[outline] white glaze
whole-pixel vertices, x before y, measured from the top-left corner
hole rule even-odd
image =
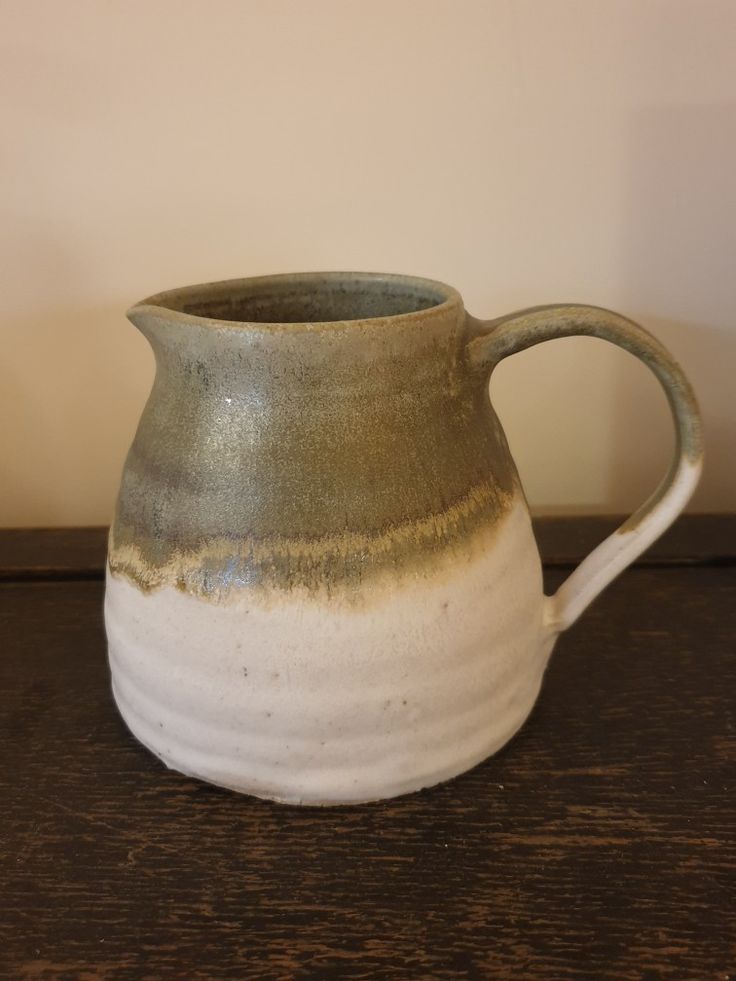
[[[545,622],[556,632],[564,631],[572,625],[603,589],[654,542],[673,523],[690,499],[699,481],[702,470],[702,456],[693,461],[682,455],[677,456],[671,472],[649,501],[645,502],[634,517],[632,528],[614,532],[602,542],[581,562],[553,596],[547,598],[545,606]]]
[[[419,575],[359,607],[333,601],[273,595],[266,605],[247,589],[234,601],[218,606],[167,586],[146,594],[125,578],[108,574],[105,609],[115,699],[131,731],[171,768],[239,791],[289,802],[314,804],[347,803],[395,796],[429,786],[465,771],[501,747],[523,723],[534,704],[555,636],[545,625],[540,563],[525,502],[520,496],[496,529],[488,550],[429,577]]]

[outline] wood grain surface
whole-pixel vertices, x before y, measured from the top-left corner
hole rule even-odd
[[[114,708],[109,689],[99,581],[6,582],[0,586],[0,798],[0,971],[5,978],[118,979],[464,978],[577,979],[736,979],[736,709],[736,567],[726,564],[634,568],[622,576],[558,644],[536,709],[518,736],[498,755],[448,784],[391,802],[338,809],[296,809],[239,796],[169,772],[130,736]]]

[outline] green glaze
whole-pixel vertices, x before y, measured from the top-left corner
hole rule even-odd
[[[518,481],[503,433],[488,399],[488,372],[466,356],[470,320],[456,291],[433,281],[379,274],[331,273],[264,277],[185,288],[153,296],[129,310],[129,318],[148,338],[156,355],[156,379],[125,465],[110,542],[110,568],[146,589],[168,584],[216,601],[245,586],[331,592],[365,583],[380,574],[414,574],[495,525],[518,491]]]
[[[556,304],[530,308],[490,321],[482,321],[468,317],[468,358],[481,372],[490,370],[505,357],[546,341],[569,336],[590,336],[613,343],[635,356],[648,366],[660,383],[668,401],[675,425],[676,451],[668,477],[656,490],[617,530],[618,535],[634,532],[670,492],[670,483],[684,462],[701,467],[704,449],[701,417],[693,388],[679,365],[664,346],[644,328],[622,315],[600,307],[572,304]]]
[[[469,361],[482,371],[490,370],[504,358],[542,342],[563,337],[580,336],[594,337],[614,343],[643,361],[653,372],[662,386],[677,424],[676,431],[678,449],[692,464],[701,459],[703,452],[702,428],[695,394],[681,368],[663,345],[644,328],[622,315],[600,307],[572,304],[554,304],[530,308],[490,321],[483,321],[468,317],[468,336],[476,335],[468,344]]]

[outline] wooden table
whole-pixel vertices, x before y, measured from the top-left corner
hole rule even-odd
[[[519,735],[501,753],[451,783],[388,803],[329,810],[299,809],[236,796],[166,770],[128,734],[111,701],[101,612],[104,531],[0,532],[0,803],[0,971],[3,977],[81,979],[357,978],[684,979],[736,979],[736,710],[736,517],[693,517],[682,520],[640,565],[624,574],[557,646],[537,708]],[[603,519],[540,521],[538,533],[551,587],[610,525]]]

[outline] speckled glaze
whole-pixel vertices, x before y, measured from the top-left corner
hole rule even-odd
[[[699,418],[690,387],[663,347],[629,320],[597,308],[559,305],[484,323],[466,314],[458,292],[434,281],[382,274],[323,273],[264,277],[180,289],[152,296],[128,311],[156,352],[157,376],[124,470],[110,541],[105,610],[114,697],[132,732],[171,767],[237,790],[289,802],[323,804],[378,799],[426,787],[473,766],[508,740],[531,711],[555,637],[681,511],[697,480],[701,457]],[[488,399],[488,375],[502,357],[540,341],[577,332],[603,337],[627,348],[647,362],[667,390],[678,432],[677,459],[658,494],[588,558],[554,597],[546,598],[527,508],[500,424]]]

